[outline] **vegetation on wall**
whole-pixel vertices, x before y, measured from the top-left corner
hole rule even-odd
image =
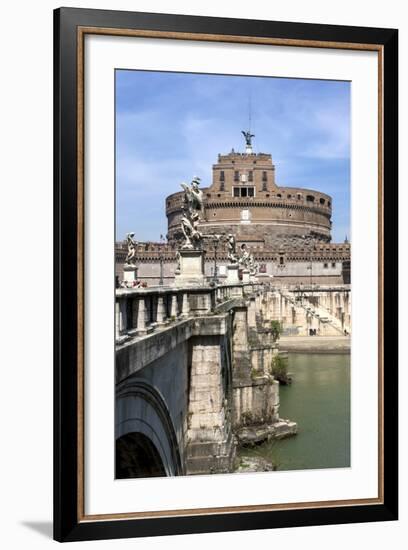
[[[272,320],[271,323],[271,330],[273,338],[275,341],[278,340],[282,332],[282,323],[276,320]]]
[[[278,380],[281,384],[287,385],[291,383],[291,379],[288,375],[288,371],[287,370],[288,366],[288,362],[287,358],[285,358],[277,354],[272,358],[271,365],[271,373],[277,381]]]

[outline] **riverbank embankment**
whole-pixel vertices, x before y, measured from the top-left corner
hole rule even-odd
[[[282,336],[279,341],[279,347],[281,351],[305,353],[337,353],[350,353],[350,346],[351,340],[350,336]]]

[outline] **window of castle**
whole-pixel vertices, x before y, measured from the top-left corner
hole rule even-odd
[[[234,171],[234,181],[239,181],[239,171]]]
[[[220,181],[223,182],[225,181],[225,175],[224,171],[220,171]]]
[[[320,199],[320,204],[323,205],[325,204],[325,199],[321,198]]]
[[[267,182],[267,171],[263,171],[262,174],[262,180],[263,182]]]
[[[251,212],[247,209],[243,209],[245,210],[242,210],[240,215],[242,224],[250,224],[251,222]]]
[[[236,197],[254,197],[255,195],[255,189],[253,186],[249,187],[244,186],[240,187],[234,187],[233,190],[233,196]]]
[[[248,173],[248,181],[252,182],[253,180],[253,173],[254,172],[250,171]]]

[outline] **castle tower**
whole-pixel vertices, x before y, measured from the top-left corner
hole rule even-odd
[[[233,148],[228,154],[219,154],[217,161],[212,168],[212,184],[208,187],[203,189],[205,210],[199,230],[206,234],[234,233],[238,244],[246,243],[250,247],[258,249],[275,249],[281,246],[303,246],[305,236],[312,236],[316,241],[331,242],[331,196],[310,189],[283,187],[277,185],[275,175],[275,166],[269,153],[254,153],[252,143],[253,133],[241,131],[245,139],[245,153],[236,152]],[[169,195],[166,200],[166,212],[168,219],[168,238],[171,243],[180,239],[180,227],[182,192]]]

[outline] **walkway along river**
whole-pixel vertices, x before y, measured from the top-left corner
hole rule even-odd
[[[293,375],[293,384],[280,387],[280,417],[291,419],[298,423],[298,434],[294,437],[277,441],[267,442],[254,448],[239,449],[241,459],[258,456],[272,462],[276,470],[299,470],[315,468],[338,468],[350,466],[350,354],[315,354],[289,353],[288,371]]]

